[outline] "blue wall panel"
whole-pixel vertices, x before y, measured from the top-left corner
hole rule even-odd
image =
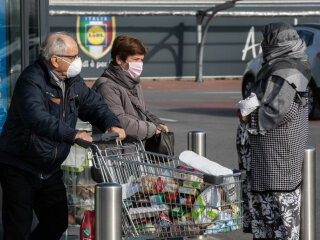
[[[7,91],[6,70],[6,34],[5,13],[5,7],[1,7],[0,10],[0,133],[1,133],[3,125],[6,119],[7,113]],[[5,0],[0,0],[0,6],[5,6]]]

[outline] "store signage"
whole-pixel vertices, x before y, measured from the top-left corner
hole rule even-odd
[[[87,55],[93,59],[97,60],[101,58],[107,54],[110,50],[116,34],[115,27],[115,17],[93,16],[77,16],[77,41],[82,51]]]

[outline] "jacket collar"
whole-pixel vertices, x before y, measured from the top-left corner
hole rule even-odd
[[[37,61],[44,71],[46,76],[46,78],[49,82],[51,84],[55,86],[59,87],[56,81],[50,72],[52,71],[52,70],[45,61],[44,59],[40,58]],[[66,85],[70,85],[76,81],[79,81],[81,77],[79,76],[81,75],[78,75],[72,78],[69,78],[65,79],[65,81]]]

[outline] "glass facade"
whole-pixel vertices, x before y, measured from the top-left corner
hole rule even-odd
[[[7,110],[10,104],[16,82],[22,70],[22,59],[23,53],[21,45],[22,41],[28,41],[29,48],[25,50],[27,53],[29,63],[33,63],[38,57],[40,43],[39,10],[39,0],[29,0],[29,9],[23,13],[28,15],[28,39],[22,39],[21,24],[22,23],[21,4],[21,0],[0,0],[0,79],[0,134],[7,115]]]
[[[6,117],[7,111],[7,86],[6,81],[7,83],[6,76],[6,29],[5,8],[1,7],[3,8],[0,8],[0,132],[1,132],[4,121]],[[5,3],[4,0],[0,0],[0,6],[4,6]]]
[[[20,6],[20,0],[5,0],[5,10],[6,8],[5,17],[5,36],[6,34],[5,49],[6,53],[4,57],[6,62],[6,67],[7,79],[6,83],[7,87],[7,94],[8,106],[9,106],[14,87],[17,79],[21,72],[21,29]]]
[[[30,4],[29,24],[29,63],[33,63],[38,57],[40,44],[40,38],[39,9],[39,2],[42,0],[29,0]]]

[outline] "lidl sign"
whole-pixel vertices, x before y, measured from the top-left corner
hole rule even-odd
[[[97,60],[107,54],[110,50],[116,34],[115,27],[115,17],[101,16],[77,16],[77,41],[82,51],[93,59]]]

